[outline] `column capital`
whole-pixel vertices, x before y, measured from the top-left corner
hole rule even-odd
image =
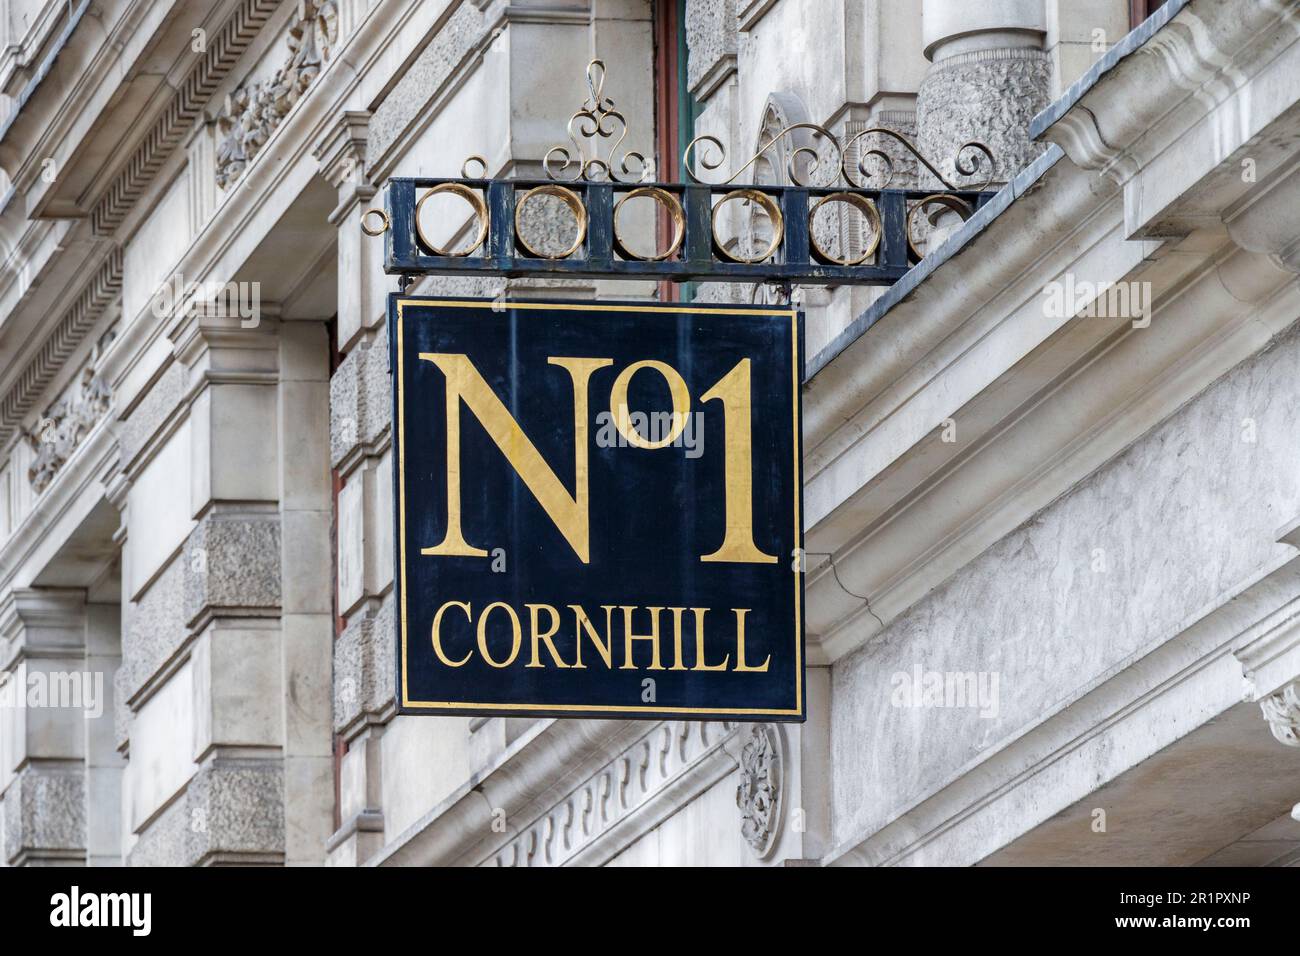
[[[313,150],[313,155],[318,161],[322,176],[339,191],[340,209],[330,216],[332,220],[354,202],[369,200],[376,190],[366,177],[365,163],[371,114],[367,111],[352,110],[343,112],[321,138]]]
[[[0,670],[10,670],[19,660],[35,658],[60,658],[84,653],[85,591],[78,588],[15,588],[0,597]]]

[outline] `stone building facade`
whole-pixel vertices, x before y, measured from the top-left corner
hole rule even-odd
[[[57,0],[0,1],[0,661],[0,859],[4,864],[745,865],[1108,863],[1288,865],[1300,861],[1300,199],[1300,3],[1295,0],[988,0]],[[804,423],[809,720],[798,725],[396,716],[393,705],[391,418],[381,245],[361,223],[389,176],[454,175],[476,153],[492,176],[535,175],[585,94],[584,69],[594,56],[610,65],[605,88],[667,179],[692,135],[715,136],[729,174],[789,125],[814,122],[843,142],[874,126],[895,130],[852,159],[918,189],[964,172],[972,139],[988,146],[997,198],[968,218],[949,209],[920,218],[921,262],[896,286],[797,289],[807,315]],[[424,279],[414,293],[748,301],[780,292],[744,285]],[[751,168],[757,182],[782,182],[800,143],[793,133]],[[848,215],[821,225],[831,243],[861,244],[863,223]]]

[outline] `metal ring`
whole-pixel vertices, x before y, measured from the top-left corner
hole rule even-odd
[[[388,214],[383,209],[369,209],[363,215],[361,221],[361,226],[362,230],[366,235],[373,236],[378,236],[383,234],[390,226],[390,222]],[[372,229],[366,225],[367,216],[376,215],[380,217],[382,224],[378,229]]]
[[[744,188],[728,192],[713,207],[711,230],[715,254],[722,259],[731,262],[753,264],[760,263],[771,257],[779,247],[783,239],[784,227],[783,217],[778,205],[770,196],[756,189]],[[746,258],[728,251],[717,234],[717,210],[732,199],[745,199],[756,202],[766,210],[772,225],[773,235],[768,247],[759,256]]]
[[[648,186],[634,189],[626,193],[615,205],[612,212],[613,244],[616,251],[623,259],[643,261],[662,261],[670,258],[678,252],[684,239],[685,225],[684,209],[675,195],[660,187]],[[667,209],[673,225],[672,239],[666,251],[655,255],[643,256],[631,251],[623,242],[619,233],[618,224],[619,211],[624,202],[639,197],[650,197]]]
[[[544,184],[528,190],[520,198],[516,204],[514,218],[516,242],[530,257],[555,260],[566,258],[574,253],[582,244],[586,237],[588,222],[587,212],[580,196],[572,190],[555,184]],[[550,195],[561,199],[574,215],[578,226],[576,237],[570,246],[562,252],[554,255],[548,255],[533,248],[523,236],[521,228],[521,212],[527,202],[536,195]]]
[[[808,215],[808,227],[810,244],[815,256],[823,262],[845,266],[855,266],[866,262],[875,252],[879,245],[883,229],[880,216],[873,202],[863,195],[849,192],[836,192],[827,195],[815,203],[811,208]],[[828,202],[844,202],[858,209],[872,223],[874,234],[871,243],[860,256],[851,259],[836,257],[824,249],[818,241],[814,227],[814,218],[819,209]]]
[[[918,211],[931,204],[938,204],[958,214],[964,221],[969,219],[973,214],[973,210],[970,205],[958,197],[948,194],[931,194],[918,201],[908,213],[905,223],[905,228],[908,248],[911,255],[918,262],[924,257],[914,245],[912,237],[912,229],[914,217]]]
[[[416,203],[414,215],[416,231],[421,244],[437,256],[458,258],[469,256],[483,244],[487,236],[489,227],[489,216],[486,204],[479,192],[461,183],[447,182],[431,187]],[[448,193],[461,197],[472,207],[478,222],[477,234],[471,245],[460,251],[456,251],[439,247],[426,236],[421,225],[420,213],[422,204],[433,196],[442,193]]]

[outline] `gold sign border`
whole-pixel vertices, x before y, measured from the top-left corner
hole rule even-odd
[[[803,612],[798,570],[792,572],[794,587],[796,707],[790,709],[685,707],[618,705],[440,702],[411,700],[407,689],[406,538],[403,327],[403,306],[492,309],[531,309],[553,311],[632,311],[683,314],[777,315],[790,317],[792,348],[792,412],[794,487],[793,486],[795,547],[802,548],[801,504],[800,363],[798,312],[790,309],[733,308],[693,308],[658,305],[557,304],[540,301],[455,300],[406,297],[397,299],[397,320],[396,389],[398,494],[400,607],[401,708],[435,710],[449,713],[494,712],[517,712],[554,713],[572,716],[637,713],[648,714],[693,714],[740,715],[797,718],[803,716]]]

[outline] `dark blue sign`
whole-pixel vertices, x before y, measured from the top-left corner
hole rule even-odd
[[[398,710],[402,713],[635,717],[798,721],[804,719],[800,446],[801,321],[789,308],[435,299],[390,297],[390,349],[393,367]]]

